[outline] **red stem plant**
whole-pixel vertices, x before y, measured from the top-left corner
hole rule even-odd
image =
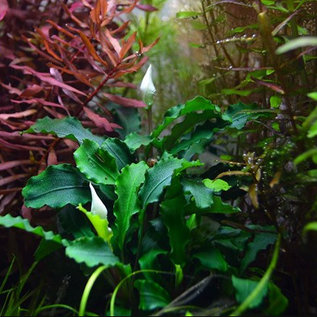
[[[140,40],[137,52],[132,48],[136,41],[137,33],[129,34],[129,22],[126,15],[136,8],[147,11],[156,9],[148,5],[138,4],[139,0],[101,0],[55,1],[49,0],[45,2],[38,0],[0,0],[0,94],[1,98],[0,119],[0,213],[6,213],[22,209],[22,214],[27,217],[31,215],[29,210],[23,206],[20,191],[29,177],[38,173],[48,165],[70,161],[75,145],[71,140],[61,140],[56,137],[25,134],[20,132],[30,127],[38,118],[46,117],[59,118],[67,116],[75,116],[87,127],[97,134],[116,136],[115,128],[121,128],[114,120],[111,112],[107,108],[107,104],[111,102],[127,107],[142,107],[146,105],[141,101],[113,94],[113,89],[124,88],[137,88],[133,84],[122,79],[125,75],[138,71],[146,62],[148,58],[144,55],[157,41],[145,47]]]

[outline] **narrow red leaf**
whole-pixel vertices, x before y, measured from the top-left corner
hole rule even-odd
[[[30,175],[28,174],[16,174],[18,175],[14,175],[6,177],[0,179],[0,186],[2,186],[13,182],[19,179],[28,177]]]
[[[281,94],[285,94],[285,91],[279,86],[275,84],[268,82],[264,81],[251,77],[252,80],[258,84],[269,88],[270,89],[276,92]]]
[[[106,35],[108,38],[111,44],[118,55],[120,54],[121,48],[119,41],[111,35],[110,31],[106,28],[105,31]]]
[[[44,89],[41,86],[34,84],[28,87],[21,93],[20,97],[23,98],[32,97],[36,95]]]
[[[58,164],[58,161],[56,153],[54,149],[50,149],[47,160],[47,164],[48,166],[50,165],[54,165]]]
[[[150,12],[156,11],[159,10],[155,7],[151,5],[147,4],[136,4],[136,7],[143,11]]]
[[[9,8],[7,0],[0,0],[0,21],[3,20],[3,19],[5,16]]]
[[[134,32],[124,44],[122,47],[121,52],[120,50],[120,55],[119,55],[121,59],[123,58],[132,46],[135,41],[136,37],[136,32]]]
[[[119,96],[106,93],[104,93],[104,96],[113,102],[124,106],[127,107],[143,108],[146,107],[146,104],[142,101]]]
[[[93,112],[93,111],[86,107],[83,107],[84,110],[88,118],[92,121],[93,121],[96,126],[103,129],[108,132],[112,132],[113,130],[110,123],[105,117],[101,117],[101,116]]]
[[[20,118],[29,116],[37,112],[37,110],[35,109],[31,109],[27,110],[20,112],[6,114],[4,113],[0,114],[0,119],[7,120],[9,118]]]
[[[33,164],[34,163],[30,161],[32,160],[15,160],[13,161],[9,161],[1,163],[0,164],[0,171],[5,170],[11,169],[12,168],[18,166],[29,164]]]

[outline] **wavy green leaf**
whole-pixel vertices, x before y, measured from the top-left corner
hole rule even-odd
[[[208,188],[212,190],[214,192],[227,191],[233,186],[229,185],[226,181],[220,179],[212,180],[208,179],[204,179],[203,182],[204,185]]]
[[[255,289],[259,283],[260,282],[247,279],[242,279],[237,277],[233,275],[232,278],[232,282],[234,287],[236,291],[236,299],[238,303],[243,303],[248,297]],[[257,295],[249,305],[249,308],[254,308],[260,305],[267,293],[268,289],[268,285],[266,284],[257,294]]]
[[[142,310],[149,311],[147,310],[152,310],[166,306],[170,301],[170,297],[167,291],[163,288],[157,283],[152,281],[146,280],[137,280],[135,283],[135,287],[139,290],[140,298],[139,308]]]
[[[219,250],[219,249],[214,248],[207,251],[203,251],[195,254],[194,257],[198,259],[201,263],[202,265],[208,269],[215,269],[221,271],[227,271],[228,267],[228,264]]]
[[[114,157],[116,161],[118,169],[120,170],[127,165],[131,163],[133,158],[132,157],[130,152],[129,149],[125,143],[117,138],[108,138],[102,143],[101,148],[107,151],[110,155]]]
[[[237,207],[234,207],[231,205],[222,201],[221,197],[214,195],[213,198],[213,204],[209,207],[205,209],[200,210],[202,214],[203,213],[212,213],[229,214],[238,212],[241,210]]]
[[[174,182],[169,189],[166,194],[166,200],[163,201],[160,206],[161,207],[160,212],[164,225],[167,227],[171,250],[171,258],[174,264],[178,264],[182,266],[186,263],[186,248],[187,244],[190,240],[190,231],[187,226],[185,219],[185,206],[187,202],[182,192],[182,188],[178,180],[176,178]]]
[[[135,131],[134,133],[132,133],[127,136],[124,141],[132,153],[137,149],[144,145],[146,146],[147,145],[151,143],[152,139],[150,136],[137,134]]]
[[[115,158],[111,155],[105,150],[100,147],[96,142],[89,140],[84,140],[81,146],[74,152],[74,156],[78,169],[90,180],[96,183],[105,185],[110,184],[114,184],[116,179],[119,174]]]
[[[150,203],[157,202],[165,187],[170,185],[173,175],[175,171],[180,170],[194,166],[198,166],[202,164],[198,162],[189,162],[183,159],[178,159],[171,156],[166,153],[162,157],[160,161],[147,171],[144,185],[141,187],[139,195],[142,202],[143,210]]]
[[[99,265],[104,265],[109,267],[114,266],[120,262],[118,258],[113,254],[109,246],[102,238],[98,237],[85,237],[72,241],[66,248],[66,255],[74,260],[79,263],[85,263],[89,267],[93,267]]]
[[[31,177],[22,191],[25,201],[25,206],[33,208],[39,208],[45,205],[55,208],[59,208],[69,204],[77,206],[80,202],[83,204],[91,200],[90,193],[88,186],[87,181],[80,172],[76,168],[69,164],[63,164],[59,165],[51,165],[44,171],[37,176]]]
[[[23,218],[19,216],[18,217],[14,217],[9,214],[8,214],[4,216],[0,216],[0,225],[1,225],[7,228],[11,228],[12,227],[21,229],[39,236],[45,239],[45,240],[52,241],[59,244],[64,245],[68,245],[68,241],[64,239],[58,234],[56,234],[51,231],[45,231],[41,226],[33,227],[30,224],[28,220]]]
[[[66,138],[82,143],[84,139],[89,139],[94,141],[100,144],[104,141],[104,138],[97,136],[93,134],[87,129],[83,127],[80,121],[73,117],[67,117],[60,119],[52,119],[48,117],[46,117],[37,120],[35,124],[34,124],[28,129],[23,132],[26,133],[38,133],[53,134],[61,138]]]
[[[115,241],[118,245],[121,250],[123,249],[125,237],[128,230],[130,226],[130,220],[133,215],[139,212],[141,208],[141,204],[139,202],[137,193],[141,184],[144,182],[145,177],[145,173],[149,167],[148,167],[146,163],[142,161],[137,164],[132,164],[122,169],[122,172],[117,179],[115,185],[115,191],[118,197],[114,204],[114,214],[116,217],[113,241]]]
[[[213,201],[212,195],[212,191],[205,186],[201,181],[202,180],[187,179],[183,179],[182,182],[184,193],[187,193],[191,195],[195,201],[196,206],[199,208],[206,208],[210,207]]]

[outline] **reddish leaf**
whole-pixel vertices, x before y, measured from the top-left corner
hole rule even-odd
[[[28,97],[32,97],[34,96],[43,90],[43,88],[41,86],[34,84],[30,86],[25,89],[20,96],[22,98]]]
[[[87,24],[79,20],[69,9],[63,2],[62,5],[67,14],[69,15],[71,19],[81,27],[83,28],[87,28],[88,26]]]
[[[285,94],[285,91],[279,86],[275,84],[268,82],[264,81],[251,77],[252,80],[258,84],[269,88],[274,91],[281,94]]]
[[[76,37],[73,34],[63,28],[59,26],[54,22],[50,20],[47,20],[48,24],[49,23],[59,31],[62,33],[63,33],[68,36],[74,39]]]
[[[123,32],[127,27],[129,25],[130,21],[125,21],[127,22],[124,22],[121,26],[116,29],[112,31],[111,32],[110,30],[111,34],[115,34]]]
[[[147,4],[137,4],[136,7],[144,11],[149,12],[157,11],[158,9],[155,7],[151,5]]]
[[[14,167],[28,164],[32,164],[31,160],[17,160],[13,161],[9,161],[1,163],[0,164],[0,171],[5,170],[6,170],[10,169]]]
[[[17,150],[21,150],[34,151],[44,152],[45,150],[44,148],[40,147],[24,145],[22,145],[14,143],[10,143],[0,138],[0,148],[2,144],[5,148],[9,148]]]
[[[120,54],[121,48],[121,47],[118,40],[112,36],[109,30],[107,29],[105,29],[106,36],[107,36],[112,46],[118,55]]]
[[[128,83],[122,82],[116,81],[118,82],[111,82],[113,83],[108,82],[107,85],[109,87],[122,87],[126,88],[137,89],[137,85],[136,85],[132,83]]]
[[[70,90],[81,95],[85,95],[86,94],[82,92],[73,87],[63,83],[61,83],[55,79],[50,76],[49,74],[45,73],[38,72],[34,70],[30,67],[26,66],[22,66],[16,65],[11,63],[10,65],[12,68],[21,70],[26,74],[31,74],[37,77],[41,80],[51,85]]]
[[[106,97],[113,102],[124,106],[127,107],[132,107],[141,108],[146,107],[146,104],[142,101],[119,96],[106,93],[104,93],[105,97]]]
[[[0,186],[6,185],[6,184],[14,182],[14,181],[19,179],[28,177],[30,175],[28,174],[16,174],[18,175],[14,175],[6,177],[0,179]]]
[[[57,156],[55,151],[54,149],[50,149],[47,160],[47,164],[48,166],[50,165],[54,165],[58,164]]]
[[[118,62],[117,58],[114,53],[113,53],[109,47],[110,45],[108,44],[110,44],[107,38],[103,32],[100,32],[100,36],[101,44],[103,51],[106,53],[113,65],[113,66],[117,66]]]
[[[13,113],[7,114],[4,113],[0,114],[0,118],[4,120],[7,120],[9,118],[17,118],[26,117],[31,115],[37,112],[37,110],[35,109],[30,109],[28,110],[27,110],[20,112]]]
[[[0,21],[3,20],[3,19],[5,16],[9,8],[7,0],[0,0]]]
[[[92,121],[93,121],[96,126],[103,129],[108,132],[112,132],[113,130],[113,129],[110,123],[105,117],[101,117],[101,116],[93,112],[93,111],[86,107],[83,108],[88,118]]]
[[[46,99],[38,98],[33,98],[31,99],[15,100],[11,100],[11,102],[19,104],[23,103],[32,104],[41,104],[46,106],[50,106],[60,108],[66,111],[67,114],[70,115],[68,109],[64,106],[60,104],[55,103],[44,100]]]
[[[122,48],[119,54],[120,58],[122,59],[126,54],[132,46],[135,41],[136,37],[136,32],[134,32],[124,44],[122,47]]]

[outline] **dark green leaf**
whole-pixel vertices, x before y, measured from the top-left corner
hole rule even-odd
[[[205,186],[204,185],[200,180],[184,179],[183,178],[182,182],[184,193],[189,193],[194,198],[196,206],[199,208],[206,208],[210,207],[213,201],[212,195],[212,191]]]
[[[195,162],[192,163],[182,159],[178,159],[171,156],[165,153],[159,162],[153,167],[147,171],[146,176],[145,182],[140,191],[140,198],[142,202],[143,209],[150,203],[158,201],[160,196],[162,193],[164,188],[170,185],[174,172],[179,169],[186,168],[197,165]]]
[[[46,116],[45,118],[37,120],[35,124],[31,126],[28,130],[24,131],[26,133],[38,133],[53,134],[61,138],[68,138],[75,141],[82,143],[84,139],[89,139],[94,141],[100,144],[104,141],[104,138],[97,136],[93,134],[87,129],[83,127],[80,121],[73,117],[66,117],[62,119],[52,119]]]
[[[44,258],[55,251],[61,248],[62,246],[62,245],[56,242],[49,240],[41,240],[40,244],[39,245],[34,254],[35,260],[38,261],[42,260]]]
[[[275,243],[277,237],[275,233],[257,233],[254,238],[253,241],[248,244],[247,250],[245,255],[241,262],[241,270],[244,271],[250,263],[252,263],[255,259],[258,252],[265,249],[270,245]]]
[[[187,203],[182,193],[181,184],[174,184],[170,187],[170,191],[166,193],[167,198],[161,204],[161,208],[160,212],[164,225],[167,227],[171,250],[171,258],[175,264],[184,265],[186,261],[186,246],[190,239],[190,232],[186,224],[185,217],[185,206]]]
[[[283,295],[281,291],[275,284],[271,283],[269,285],[269,296],[268,294],[269,300],[269,306],[265,311],[265,315],[270,316],[278,316],[282,314],[284,312],[288,305],[288,299]]]
[[[73,241],[66,247],[66,255],[74,260],[79,263],[85,263],[89,267],[93,267],[97,265],[114,266],[120,262],[118,258],[113,254],[109,246],[102,238],[98,237],[94,237],[90,238],[88,237],[84,237]]]
[[[137,280],[135,283],[135,287],[139,290],[140,298],[139,308],[146,311],[148,310],[152,310],[166,306],[170,301],[170,297],[167,291],[158,284],[152,281],[144,280]]]
[[[66,205],[58,214],[58,218],[61,224],[63,230],[68,234],[72,234],[74,238],[86,237],[90,237],[95,236],[95,235],[91,229],[91,228],[87,219],[84,214],[74,207],[70,205]]]
[[[118,177],[115,184],[115,191],[118,197],[114,204],[114,214],[116,217],[113,241],[115,241],[118,245],[121,250],[123,249],[125,237],[128,230],[130,226],[130,220],[133,215],[139,212],[141,207],[139,202],[137,193],[140,186],[144,181],[145,177],[145,173],[148,168],[147,164],[142,161],[137,164],[132,164],[122,169],[122,173]]]
[[[96,183],[103,184],[114,184],[116,179],[119,174],[116,162],[113,156],[111,155],[105,150],[99,147],[99,146],[96,142],[86,139],[79,148],[75,151],[74,156],[78,169],[90,180]]]
[[[199,259],[202,265],[208,269],[215,269],[221,271],[227,271],[228,267],[228,265],[223,256],[219,250],[215,248],[214,248],[207,251],[200,252],[194,255],[195,258]]]
[[[63,164],[59,165],[51,165],[44,171],[38,175],[30,178],[27,184],[23,189],[22,193],[24,197],[26,206],[34,208],[39,208],[45,205],[55,208],[59,208],[69,204],[77,206],[80,202],[83,204],[91,200],[90,193],[86,179],[84,179],[81,173],[74,167],[69,164]]]
[[[213,213],[228,214],[238,212],[241,210],[237,207],[234,207],[229,204],[223,202],[220,196],[214,195],[213,198],[213,204],[209,207],[205,209],[201,210],[201,212],[206,213]]]
[[[139,260],[140,267],[142,270],[147,269],[152,269],[154,265],[155,260],[157,259],[158,255],[165,254],[169,253],[168,252],[164,250],[160,249],[151,249],[151,250],[144,254]]]
[[[132,157],[128,147],[127,146],[124,142],[116,138],[108,138],[102,143],[101,148],[107,151],[110,155],[114,157],[116,161],[118,169],[120,170],[124,167],[132,162]]]
[[[233,274],[232,278],[232,282],[234,287],[236,291],[236,299],[238,303],[242,303],[256,287],[258,283],[259,282],[247,279],[243,279],[236,277]],[[262,302],[268,290],[268,285],[265,286],[258,294],[254,300],[250,303],[249,308],[254,308],[260,305]]]

